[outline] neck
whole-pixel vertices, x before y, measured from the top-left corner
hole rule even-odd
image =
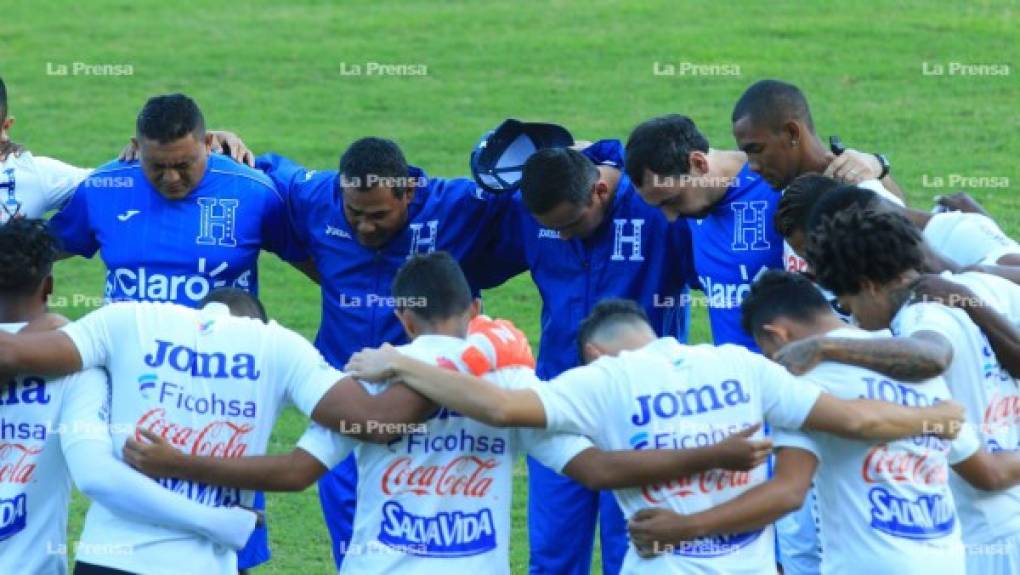
[[[906,207],[900,209],[902,214],[906,217],[917,227],[922,230],[927,226],[932,217],[932,214],[924,211]]]
[[[710,149],[707,155],[711,172],[708,174],[713,177],[716,185],[710,186],[713,192],[719,193],[720,200],[743,168],[747,161],[747,157],[745,153],[739,151]]]
[[[621,175],[621,173],[619,169],[609,166],[597,166],[600,176],[599,175],[600,180],[605,182],[609,190],[609,204],[611,204],[612,200],[615,196],[616,190],[618,186]]]
[[[890,315],[890,321],[902,307],[908,303],[913,291],[912,287],[915,281],[920,277],[920,273],[915,270],[910,270],[905,273],[889,287]]]
[[[804,148],[801,174],[812,172],[821,174],[827,168],[833,157],[831,153],[822,143],[815,134],[811,134],[801,144]]]
[[[419,335],[425,335],[444,336],[465,339],[467,336],[467,324],[462,317],[453,317],[433,322],[427,325]]]
[[[38,305],[33,303],[29,303],[25,298],[6,298],[0,301],[0,323],[25,323],[30,322],[45,314],[46,310],[45,305]]]

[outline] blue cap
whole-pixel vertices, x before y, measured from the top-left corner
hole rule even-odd
[[[483,136],[472,152],[470,161],[473,177],[481,188],[493,193],[512,193],[519,189],[523,166],[528,158],[539,149],[555,147],[568,147],[574,145],[573,136],[563,127],[555,124],[522,122],[515,119],[507,119],[495,129]]]

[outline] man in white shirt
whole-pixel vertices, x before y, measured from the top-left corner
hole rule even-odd
[[[109,410],[107,378],[103,370],[91,369],[62,379],[22,372],[0,386],[0,572],[26,574],[62,574],[67,572],[67,522],[72,480],[86,496],[114,513],[150,526],[165,525],[232,550],[240,549],[255,527],[257,514],[239,507],[219,508],[207,507],[164,489],[115,458],[107,419]],[[41,220],[19,219],[0,226],[0,331],[13,333],[46,314],[46,301],[52,290],[51,266],[58,252],[57,243]],[[112,542],[104,551],[111,554],[130,553],[130,549]]]
[[[370,379],[396,378],[450,409],[494,426],[523,426],[586,435],[600,449],[672,449],[711,445],[739,430],[766,422],[776,427],[817,429],[870,438],[897,438],[921,433],[925,425],[951,424],[956,406],[947,403],[925,408],[911,408],[868,400],[841,401],[794,377],[766,359],[737,346],[683,346],[672,338],[655,339],[654,331],[642,319],[633,316],[626,323],[627,343],[634,348],[615,357],[606,354],[587,366],[572,369],[547,384],[527,389],[507,389],[478,378],[443,370],[406,356],[390,346],[355,354],[348,366],[352,373]],[[654,559],[640,559],[632,549],[625,560],[623,573],[762,573],[775,568],[773,529],[767,526],[730,534],[699,539]],[[706,471],[639,488],[615,489],[615,494],[627,516],[649,506],[664,506],[689,514],[728,500],[765,480],[764,467],[747,472]],[[598,338],[599,326],[590,326],[589,337]],[[941,432],[952,437],[955,432],[945,428]]]
[[[862,366],[897,378],[897,374],[919,375],[914,361],[890,360],[900,341],[915,340],[929,344],[941,368],[929,376],[943,374],[953,397],[965,405],[968,420],[979,426],[978,434],[984,448],[990,452],[1020,450],[1020,392],[1014,379],[1003,369],[985,334],[960,310],[914,299],[913,288],[924,260],[920,231],[900,214],[864,209],[855,205],[826,218],[811,234],[806,251],[821,284],[832,289],[863,329],[890,329],[895,337],[860,339],[810,337],[790,344],[777,353],[777,359],[794,360],[800,372],[826,360]],[[968,573],[983,575],[1020,572],[1020,486],[993,493],[978,491],[955,475],[950,478],[963,528],[963,538],[968,547],[967,562]]]
[[[780,431],[775,439],[780,448],[773,479],[718,507],[684,517],[663,509],[641,512],[629,525],[635,544],[652,548],[677,544],[698,535],[726,532],[740,525],[765,524],[800,506],[813,474],[821,501],[822,573],[845,575],[872,572],[893,572],[906,575],[954,575],[964,572],[964,550],[952,492],[947,481],[950,466],[973,487],[983,490],[1002,490],[1020,482],[1020,455],[1013,452],[988,453],[982,450],[974,428],[966,425],[953,442],[922,436],[881,443],[851,440],[820,433]],[[744,324],[768,355],[790,342],[818,335],[863,339],[882,337],[889,332],[867,332],[841,322],[807,278],[788,272],[771,272],[758,279],[743,306]],[[909,405],[928,405],[951,398],[944,380],[939,377],[915,384],[905,384],[859,367],[827,362],[817,366],[805,376],[841,398],[867,397]]]
[[[268,489],[281,486],[273,478],[288,475],[287,465],[308,466],[300,461],[315,456],[317,473],[305,475],[295,487],[304,488],[355,449],[357,453],[359,505],[352,542],[340,573],[509,573],[510,518],[514,461],[522,450],[592,489],[607,489],[669,481],[678,476],[718,468],[721,473],[745,472],[761,464],[769,451],[770,441],[747,441],[756,428],[728,436],[718,443],[688,449],[604,451],[593,448],[588,438],[529,429],[499,429],[468,419],[450,409],[440,408],[423,424],[397,428],[387,445],[363,444],[315,426],[299,441],[299,448],[289,455],[228,460],[185,456],[167,447],[157,437],[152,444],[129,441],[124,455],[148,473],[206,479]],[[462,372],[481,372],[473,367],[478,348],[495,348],[483,363],[502,367],[486,378],[503,389],[525,389],[546,385],[536,379],[527,339],[510,325],[476,317],[478,301],[472,301],[470,289],[457,263],[445,251],[412,257],[398,272],[392,290],[397,303],[397,314],[413,343],[398,348],[402,354]],[[614,352],[613,345],[627,341],[617,336],[613,342],[593,341],[584,354],[588,358]],[[628,313],[644,314],[635,304]],[[470,324],[476,337],[466,340]]]

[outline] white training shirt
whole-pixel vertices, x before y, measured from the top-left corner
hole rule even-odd
[[[329,469],[344,459],[354,444],[358,469],[358,505],[352,539],[341,569],[341,574],[384,573],[508,575],[514,464],[522,450],[558,472],[579,453],[593,446],[590,439],[532,429],[493,428],[441,407],[429,420],[387,445],[357,442],[313,425],[297,445],[317,458]],[[459,360],[469,342],[453,337],[425,335],[398,349],[403,353],[429,363],[467,371]],[[487,380],[502,388],[519,389],[543,385],[529,368],[508,368],[486,375]],[[373,392],[382,392],[386,386],[375,386]]]
[[[587,366],[571,369],[537,390],[546,412],[548,430],[586,435],[602,450],[691,448],[711,445],[742,429],[763,421],[776,428],[797,429],[802,425],[822,391],[805,379],[795,378],[778,365],[739,346],[684,346],[671,337],[661,338],[640,349],[621,353],[618,357],[604,357]],[[757,575],[775,570],[774,531],[770,525],[764,529],[697,539],[654,559],[641,559],[632,548],[628,550],[622,573]],[[686,515],[715,507],[766,481],[766,467],[762,465],[750,472],[714,470],[643,488],[620,489],[613,491],[627,519],[643,508],[662,507]]]
[[[1005,234],[999,226],[990,218],[982,214],[958,212],[944,212],[933,215],[923,230],[924,237],[930,246],[959,265],[964,267],[977,264],[993,265],[1003,256],[1010,254],[1020,254],[1020,244]]]
[[[855,575],[859,573],[895,573],[899,575],[958,575],[964,572],[964,553],[954,499],[948,483],[949,467],[972,456],[981,446],[973,427],[965,427],[953,442],[931,437],[920,436],[883,443],[854,440],[820,432],[779,430],[775,439],[776,446],[798,448],[811,452],[820,462],[815,479],[815,486],[824,505],[821,521],[822,546],[825,550],[820,571],[826,575]],[[911,406],[926,406],[951,398],[948,387],[941,377],[918,383],[905,384],[860,367],[824,361],[807,375],[831,394],[842,399],[870,398]],[[889,337],[888,331],[870,332],[848,327],[830,332],[827,336],[853,338]]]
[[[902,307],[893,319],[891,329],[896,336],[904,338],[921,331],[935,332],[945,337],[953,345],[953,360],[944,376],[953,397],[965,406],[967,422],[977,426],[977,433],[983,447],[989,451],[1020,449],[1020,435],[1017,424],[1020,419],[1020,393],[1013,379],[1000,365],[986,337],[962,310],[949,308],[935,303],[919,303]],[[950,479],[963,529],[964,542],[968,544],[986,544],[1020,532],[1020,485],[1004,491],[990,492],[978,490],[954,473]]]
[[[974,294],[1017,327],[1020,328],[1020,286],[1006,279],[996,275],[979,272],[965,272],[956,274],[946,271],[940,275],[948,280],[968,287]]]
[[[130,302],[110,304],[61,329],[75,344],[86,368],[105,366],[112,377],[111,430],[118,458],[128,435],[138,426],[161,435],[186,454],[226,457],[263,455],[277,415],[288,402],[307,415],[343,374],[330,367],[303,337],[274,323],[230,316],[225,305],[213,304],[200,311],[169,303]],[[82,542],[98,552],[79,551],[78,560],[127,571],[158,575],[183,573],[236,574],[236,553],[203,537],[115,515],[102,505],[94,504],[87,515]],[[252,503],[253,492],[173,478],[159,479],[164,488],[207,506],[221,507]],[[102,547],[113,545],[131,552],[115,555],[103,554]]]
[[[49,211],[61,207],[70,197],[78,185],[90,174],[91,170],[76,167],[48,157],[35,156],[26,151],[17,156],[11,154],[4,160],[0,162],[0,225],[15,217],[40,218]]]

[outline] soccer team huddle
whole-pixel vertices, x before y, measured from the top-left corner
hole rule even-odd
[[[622,140],[577,141],[563,125],[505,120],[470,152],[470,178],[436,178],[408,162],[393,139],[359,138],[341,152],[338,169],[317,171],[276,153],[254,154],[236,133],[208,129],[197,103],[183,94],[154,96],[138,113],[134,137],[118,159],[90,171],[37,155],[14,142],[6,87],[0,83],[0,465],[0,574],[66,573],[89,574],[232,574],[270,562],[263,492],[300,491],[316,483],[338,573],[509,573],[514,464],[527,454],[529,571],[538,574],[587,574],[598,530],[604,573],[1016,575],[1020,564],[1020,246],[966,193],[939,198],[935,206],[908,206],[887,158],[819,138],[804,94],[791,83],[763,79],[739,95],[730,118],[735,144],[712,147],[691,118],[679,114],[649,118]],[[322,290],[321,324],[314,344],[269,317],[259,298],[257,260],[264,249],[292,265]],[[73,323],[47,309],[58,259],[98,255],[106,267],[105,303]],[[542,301],[538,354],[510,320],[485,316],[480,294],[528,271]],[[284,455],[265,455],[275,420],[289,404],[311,420],[296,446]],[[91,501],[80,541],[68,548],[67,525],[72,482]],[[691,306],[706,304],[714,345],[687,345]]]

